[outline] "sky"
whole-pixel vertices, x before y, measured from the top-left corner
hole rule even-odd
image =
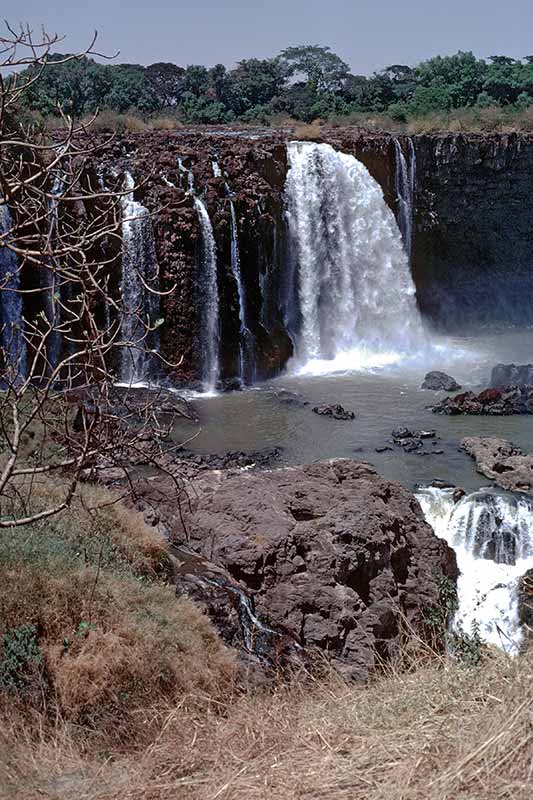
[[[59,49],[64,52],[80,52],[88,43],[95,28],[99,32],[98,49],[107,55],[120,51],[117,62],[149,64],[158,61],[170,61],[180,65],[224,63],[229,69],[240,59],[253,57],[268,58],[290,45],[305,44],[328,45],[348,63],[355,74],[368,74],[392,63],[413,64],[437,54],[447,54],[470,49],[480,58],[500,53],[519,58],[533,53],[533,0],[377,0],[187,0],[84,0],[2,0],[0,17],[14,24],[27,21],[37,30],[43,24],[47,31],[67,36]]]

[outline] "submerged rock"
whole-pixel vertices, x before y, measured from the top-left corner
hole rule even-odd
[[[455,555],[445,542],[434,535],[413,495],[399,484],[384,480],[371,465],[345,459],[293,468],[229,475],[224,473],[197,493],[189,510],[184,510],[182,536],[188,547],[220,566],[252,598],[257,614],[267,627],[284,630],[306,648],[321,647],[348,678],[365,679],[380,662],[398,652],[401,614],[422,633],[424,613],[438,601],[438,574],[443,573],[453,579],[457,576]]]
[[[431,371],[427,373],[421,386],[422,389],[437,391],[446,391],[451,392],[459,390],[461,387],[454,378],[443,372],[437,371]]]
[[[322,416],[329,416],[337,420],[352,420],[356,417],[354,412],[345,410],[343,406],[339,404],[323,404],[312,408],[313,412]]]
[[[424,445],[424,440],[435,439],[436,435],[436,430],[412,430],[404,426],[400,426],[391,432],[392,440],[395,445],[403,449],[407,453],[418,451],[420,455],[429,455],[442,453],[444,451],[428,450],[421,451]],[[431,444],[436,445],[435,440]]]
[[[491,387],[504,387],[512,385],[519,386],[533,386],[533,364],[520,365],[510,364],[498,364],[493,369],[491,375]]]

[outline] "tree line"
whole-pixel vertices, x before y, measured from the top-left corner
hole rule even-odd
[[[348,115],[354,112],[384,112],[399,122],[434,112],[469,107],[483,108],[492,106],[524,108],[533,104],[533,56],[516,59],[501,55],[479,60],[472,52],[460,52],[449,56],[437,56],[413,66],[393,64],[369,76],[354,75],[344,61],[328,47],[305,45],[287,48],[272,59],[243,59],[230,71],[222,63],[209,68],[202,65],[179,66],[168,61],[149,65],[100,63],[87,56],[67,58],[59,54],[52,54],[38,81],[30,85],[24,96],[24,107],[47,116],[59,113],[59,107],[76,118],[104,109],[122,113],[135,112],[145,116],[168,111],[187,123],[268,122],[273,115],[285,114],[302,121]]]

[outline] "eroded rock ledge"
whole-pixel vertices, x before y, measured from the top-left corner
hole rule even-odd
[[[438,602],[438,573],[456,580],[457,570],[454,551],[430,529],[414,496],[397,483],[384,480],[370,465],[346,459],[278,470],[213,476],[197,487],[196,498],[174,527],[174,539],[221,567],[252,598],[257,615],[266,624],[284,630],[304,647],[321,647],[349,679],[365,679],[381,659],[388,659],[398,650],[401,614],[418,630],[423,631],[424,613]],[[209,595],[204,598],[209,611]]]

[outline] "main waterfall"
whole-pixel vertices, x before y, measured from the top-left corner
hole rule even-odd
[[[289,171],[286,182],[287,214],[296,267],[301,324],[297,338],[297,361],[302,371],[310,373],[388,365],[415,354],[424,347],[424,333],[415,298],[415,291],[401,237],[392,212],[385,202],[381,188],[362,163],[350,155],[335,151],[330,145],[298,142],[288,144]]]
[[[122,269],[121,292],[123,307],[121,325],[121,336],[125,343],[122,352],[120,377],[123,382],[130,384],[149,381],[154,370],[152,354],[158,351],[159,341],[157,326],[159,311],[159,274],[150,215],[147,209],[133,198],[134,181],[130,173],[125,174],[125,189],[132,191],[122,197]]]
[[[489,490],[482,490],[468,495],[455,504],[453,498],[453,489],[426,488],[418,491],[417,496],[427,521],[431,524],[436,534],[446,539],[456,552],[458,565],[461,573],[458,584],[459,608],[453,624],[470,634],[473,624],[477,625],[482,639],[513,653],[518,651],[523,635],[519,624],[517,587],[520,577],[533,566],[533,501],[529,497]]]

